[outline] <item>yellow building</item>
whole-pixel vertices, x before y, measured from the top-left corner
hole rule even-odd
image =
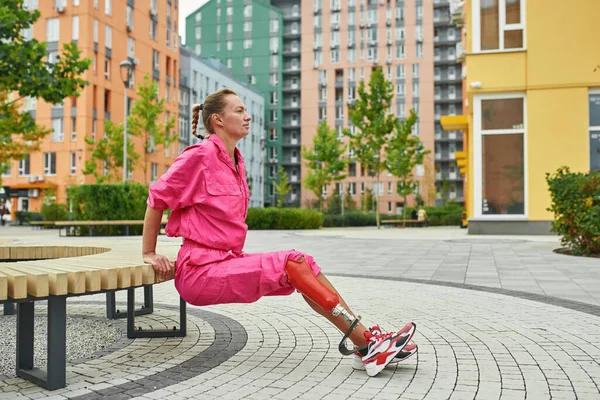
[[[470,234],[548,234],[553,216],[548,210],[550,197],[545,177],[564,165],[581,172],[600,169],[600,56],[598,49],[600,4],[597,0],[583,0],[567,3],[555,0],[467,0],[462,3],[451,0],[453,18],[465,28],[466,100],[463,116],[442,118],[444,129],[464,129],[467,137],[466,160],[464,169],[466,173],[468,226]]]

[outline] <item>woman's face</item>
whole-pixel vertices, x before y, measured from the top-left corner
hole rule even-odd
[[[235,95],[228,95],[226,98],[226,105],[222,113],[216,117],[218,120],[217,126],[221,127],[225,134],[238,141],[248,135],[250,126],[251,117],[247,112],[246,108],[241,99]]]

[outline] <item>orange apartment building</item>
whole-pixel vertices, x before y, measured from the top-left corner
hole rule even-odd
[[[319,0],[302,2],[302,54],[307,56],[302,56],[302,144],[310,147],[319,122],[326,118],[329,126],[341,132],[342,128],[354,129],[350,123],[348,108],[358,96],[359,81],[367,83],[373,68],[382,68],[385,78],[393,82],[395,95],[391,107],[391,112],[404,119],[413,107],[419,116],[418,126],[416,130],[426,148],[432,151],[425,165],[417,168],[415,174],[420,183],[418,192],[426,204],[433,205],[435,200],[433,151],[434,147],[434,114],[433,5],[432,0]],[[359,207],[365,190],[374,188],[375,180],[364,171],[358,162],[351,162],[343,185],[344,195],[350,194],[353,201]],[[393,214],[401,210],[403,199],[396,194],[396,178],[384,171],[381,175],[379,212]],[[303,186],[302,199],[315,200],[315,195]],[[408,205],[414,205],[414,196],[408,198]],[[306,176],[306,166],[302,164],[302,176]],[[331,187],[326,189],[329,196],[335,188]],[[348,155],[352,161],[352,148]],[[303,200],[303,206],[309,204]]]
[[[85,162],[92,156],[84,137],[102,138],[104,134],[104,122],[109,119],[117,124],[123,123],[124,113],[124,86],[120,72],[120,63],[128,58],[135,63],[132,86],[128,89],[129,107],[136,98],[137,85],[142,82],[145,74],[152,76],[158,83],[160,97],[166,99],[167,113],[176,118],[178,111],[179,56],[178,17],[178,0],[26,0],[25,4],[40,11],[41,15],[31,32],[24,33],[48,44],[48,56],[50,60],[61,51],[64,43],[76,41],[83,57],[93,59],[92,65],[83,77],[90,83],[78,97],[65,99],[63,105],[52,105],[33,99],[25,99],[24,108],[35,114],[37,124],[52,128],[52,132],[42,141],[39,152],[29,154],[25,160],[12,162],[10,169],[2,175],[2,185],[9,194],[12,213],[22,210],[40,211],[43,200],[43,189],[55,188],[58,202],[65,203],[67,186],[95,183],[95,178],[83,174]],[[147,158],[148,166],[146,179],[141,165],[127,175],[130,182],[151,182],[164,173],[177,155],[177,141],[167,149],[160,145]],[[137,153],[143,154],[144,147],[140,139],[134,138]],[[116,182],[122,182],[122,175],[115,178]]]

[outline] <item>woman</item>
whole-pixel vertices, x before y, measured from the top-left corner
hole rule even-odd
[[[357,347],[353,362],[354,368],[365,369],[370,376],[377,375],[389,362],[397,362],[414,354],[418,348],[410,341],[416,326],[410,322],[400,332],[382,334],[378,327],[368,330],[360,323],[352,331],[347,317],[354,318],[348,307],[311,257],[294,250],[255,254],[242,253],[247,231],[245,220],[248,208],[249,193],[242,156],[236,146],[237,142],[248,135],[251,118],[240,98],[231,89],[223,89],[208,96],[204,104],[193,106],[192,131],[196,136],[200,110],[205,129],[210,134],[206,140],[185,149],[165,174],[150,187],[143,233],[143,261],[153,265],[161,280],[175,272],[175,285],[182,298],[190,304],[200,306],[228,303],[251,303],[264,296],[289,295],[298,290],[313,309],[324,316],[343,332],[349,332],[349,337]],[[166,229],[167,236],[183,237],[183,244],[178,254],[176,264],[154,252],[163,212],[167,207],[172,210]],[[346,316],[336,315],[320,306],[339,302],[340,309],[347,310]]]

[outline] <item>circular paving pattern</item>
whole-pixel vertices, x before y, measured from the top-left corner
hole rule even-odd
[[[387,330],[399,329],[406,321],[413,320],[418,324],[415,340],[419,346],[418,356],[394,367],[389,367],[375,378],[369,378],[364,371],[353,371],[350,358],[342,358],[337,349],[341,335],[333,326],[310,310],[299,295],[280,298],[265,298],[254,304],[223,305],[203,308],[189,307],[188,337],[176,339],[137,339],[127,346],[103,357],[70,367],[67,388],[48,393],[89,399],[115,395],[128,398],[146,394],[153,398],[236,399],[240,398],[257,399],[331,398],[418,399],[473,398],[490,399],[535,399],[558,398],[596,399],[600,397],[600,317],[540,302],[494,293],[407,282],[339,277],[331,277],[332,281],[356,313],[362,314],[366,325],[379,324]],[[164,286],[166,291],[157,290],[155,300],[170,304],[157,304],[153,315],[136,318],[136,322],[153,326],[172,325],[177,319],[176,296],[161,297],[160,293],[170,293],[172,288]],[[101,303],[90,305],[78,301],[78,307],[102,310]]]

